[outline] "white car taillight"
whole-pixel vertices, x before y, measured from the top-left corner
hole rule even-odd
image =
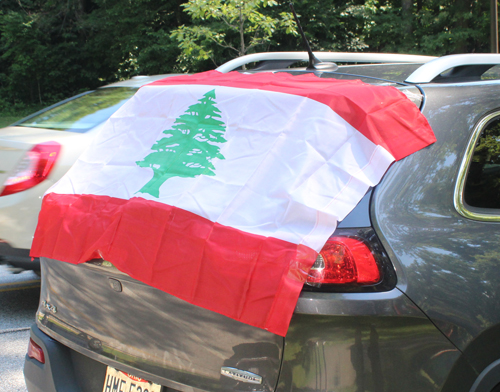
[[[12,175],[5,181],[3,190],[0,196],[8,195],[23,191],[32,187],[40,183],[46,179],[53,167],[61,149],[61,145],[56,142],[46,142],[35,145],[31,150],[26,153],[15,169]]]

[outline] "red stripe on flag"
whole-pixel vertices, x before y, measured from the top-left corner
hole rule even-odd
[[[359,80],[341,80],[326,78],[320,78],[312,74],[299,75],[295,76],[287,73],[275,73],[265,72],[253,74],[243,74],[238,72],[222,73],[215,71],[209,71],[203,73],[166,78],[149,84],[150,86],[195,84],[200,85],[221,86],[250,89],[257,89],[284,93],[307,97],[327,105],[347,122],[374,143],[383,147],[399,160],[435,142],[436,138],[426,119],[415,105],[399,90],[390,86],[376,86],[364,83]]]
[[[310,248],[273,238],[250,234],[212,222],[197,215],[175,207],[139,198],[127,200],[95,195],[63,195],[51,193],[45,196],[31,252],[32,257],[42,256],[77,264],[99,257],[110,261],[120,270],[140,281],[194,304],[248,324],[268,330],[281,336],[285,335],[307,272],[315,261],[317,253]]]

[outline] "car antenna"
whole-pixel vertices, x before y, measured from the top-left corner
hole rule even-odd
[[[290,1],[289,5],[292,12],[301,35],[303,44],[307,51],[309,56],[309,62],[307,70],[325,70],[334,71],[338,69],[337,63],[329,62],[321,62],[313,53],[310,46],[308,41],[304,33],[293,5],[293,1]]]

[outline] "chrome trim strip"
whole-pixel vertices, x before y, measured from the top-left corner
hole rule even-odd
[[[314,52],[315,56],[320,60],[324,62],[332,61],[337,62],[368,63],[425,63],[437,58],[432,56],[412,55],[385,53],[363,53],[359,52],[355,53],[337,52]],[[229,61],[218,67],[216,70],[223,73],[229,72],[249,63],[267,60],[308,60],[308,52],[265,52],[263,53],[258,53],[242,56]]]
[[[468,170],[474,151],[478,139],[485,126],[493,119],[500,116],[500,111],[497,111],[484,117],[475,127],[466,149],[465,153],[460,166],[454,192],[454,206],[458,213],[466,218],[476,220],[490,222],[500,222],[500,215],[497,213],[482,213],[468,209],[463,197],[463,194]],[[496,212],[499,210],[493,210]]]
[[[412,73],[405,81],[409,83],[430,83],[433,79],[449,69],[460,66],[485,64],[500,65],[500,54],[457,54],[455,55],[449,55],[434,59],[434,60],[427,62]]]

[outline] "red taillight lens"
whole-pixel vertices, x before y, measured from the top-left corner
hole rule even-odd
[[[60,144],[55,142],[44,142],[36,145],[29,151],[25,155],[16,168],[13,174],[8,178],[4,184],[4,188],[0,196],[8,195],[23,191],[32,187],[38,184],[47,178],[55,163],[61,148]]]
[[[44,365],[45,361],[43,349],[30,338],[28,349],[28,354],[27,352],[28,357],[32,358],[38,361]]]
[[[314,286],[325,284],[356,284],[367,285],[379,283],[381,279],[380,271],[376,261],[371,251],[365,243],[359,239],[346,237],[336,236],[329,239],[321,251],[307,278],[307,284]]]

